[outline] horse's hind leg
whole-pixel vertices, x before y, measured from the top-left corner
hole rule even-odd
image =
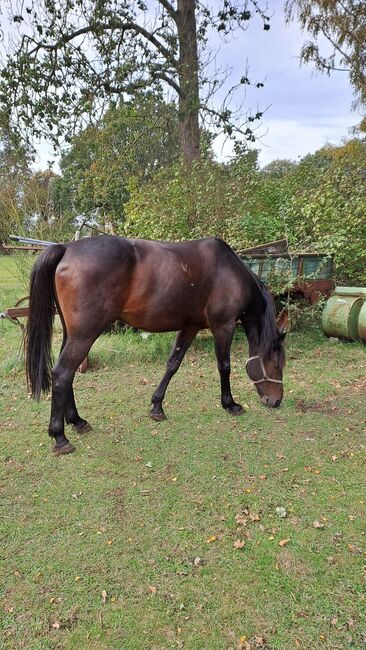
[[[95,339],[72,339],[68,338],[64,346],[57,363],[52,371],[52,391],[51,414],[49,428],[49,435],[55,439],[56,443],[53,450],[58,454],[63,454],[70,453],[75,450],[65,435],[64,430],[64,419],[67,417],[70,422],[70,417],[78,422],[82,421],[77,412],[73,396],[72,384],[76,369],[87,354]]]
[[[77,410],[75,402],[73,387],[71,382],[71,386],[67,394],[65,405],[65,420],[66,424],[71,424],[73,428],[78,434],[85,433],[91,430],[91,426],[85,419],[81,418]]]
[[[64,411],[66,424],[71,424],[75,431],[79,433],[85,433],[92,429],[91,428],[88,422],[84,419],[79,416],[75,402],[73,386],[71,381],[71,386],[67,393],[65,403],[65,407]],[[67,338],[66,332],[64,332],[64,336],[61,348],[60,353],[61,354],[66,344]]]
[[[235,330],[236,322],[231,323],[215,327],[211,327],[213,333],[218,367],[220,375],[221,387],[221,403],[223,408],[233,415],[240,415],[243,411],[242,406],[234,401],[231,391],[230,380],[230,373],[231,369],[230,364],[230,350],[233,337]]]
[[[173,375],[176,373],[180,366],[185,354],[198,331],[198,328],[185,328],[178,333],[167,363],[166,371],[162,379],[152,397],[152,408],[149,415],[152,419],[159,421],[166,419],[162,406],[162,405],[168,385]]]

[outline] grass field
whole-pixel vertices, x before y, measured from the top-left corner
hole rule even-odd
[[[28,399],[22,364],[19,358],[20,330],[5,321],[0,322],[1,499],[0,649],[56,650],[166,650],[181,648],[192,650],[307,649],[357,649],[366,648],[366,483],[365,479],[366,417],[365,346],[329,342],[316,327],[287,335],[286,395],[281,409],[271,410],[261,405],[245,374],[246,342],[239,332],[233,346],[233,394],[247,408],[243,417],[231,418],[219,405],[219,383],[211,340],[207,335],[198,338],[169,387],[165,404],[168,420],[158,425],[146,417],[151,395],[163,372],[172,336],[152,336],[145,340],[133,333],[101,336],[92,350],[90,371],[74,380],[79,412],[93,424],[93,431],[81,437],[69,432],[77,451],[69,456],[53,457],[47,431],[50,403],[46,398],[38,404]],[[0,257],[0,310],[12,296],[26,294],[16,281],[11,288],[6,277],[17,273]],[[278,507],[286,509],[286,517],[279,517]],[[60,334],[57,330],[54,343],[59,346]]]

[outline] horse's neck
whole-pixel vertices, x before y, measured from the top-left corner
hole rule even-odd
[[[251,354],[256,354],[260,347],[263,322],[266,306],[263,296],[261,295],[259,300],[252,300],[245,311],[243,322],[247,338],[248,338],[249,348]]]

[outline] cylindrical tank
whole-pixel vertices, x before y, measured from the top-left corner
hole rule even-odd
[[[366,300],[363,304],[359,313],[358,324],[358,333],[361,340],[365,343],[366,343]]]
[[[351,295],[347,294],[337,295],[337,287],[335,294],[329,298],[325,306],[322,317],[322,325],[324,333],[328,336],[332,336],[348,340],[355,341],[359,340],[358,322],[361,309],[365,299],[360,297],[360,295]]]
[[[360,297],[364,300],[366,300],[366,288],[362,287],[348,287],[336,286],[334,290],[333,295],[343,296],[347,296]]]

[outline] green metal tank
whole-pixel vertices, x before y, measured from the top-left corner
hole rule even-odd
[[[366,343],[366,300],[365,300],[359,314],[358,323],[358,333],[361,340],[365,343]]]
[[[360,297],[359,293],[355,293],[357,288],[350,288],[351,294],[345,292],[344,290],[349,288],[340,287],[341,292],[337,291],[337,286],[333,295],[329,298],[323,311],[322,320],[322,325],[324,333],[329,337],[333,336],[339,338],[353,341],[357,341],[360,337],[358,327],[359,315],[363,304],[366,304],[366,289],[364,297]]]
[[[346,287],[336,286],[333,295],[346,296],[360,297],[364,300],[366,300],[366,288],[362,287]]]

